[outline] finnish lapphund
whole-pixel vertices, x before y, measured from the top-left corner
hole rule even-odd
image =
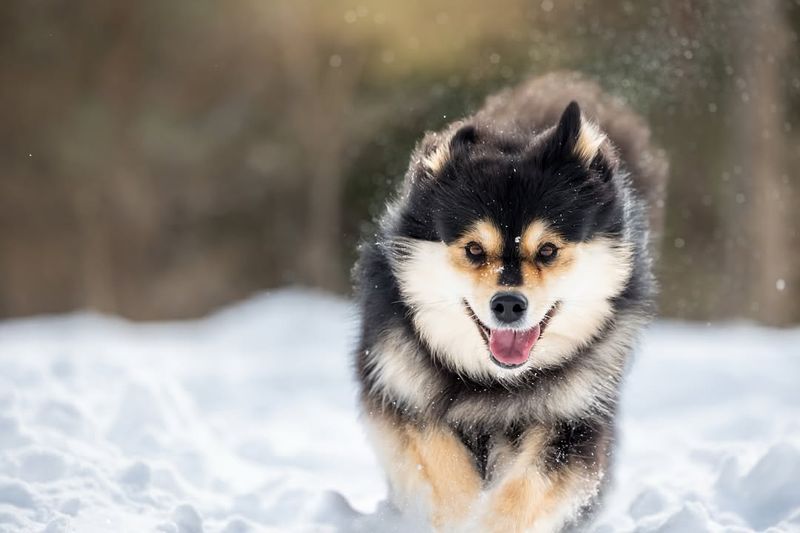
[[[649,129],[623,102],[604,93],[596,83],[572,73],[542,76],[490,97],[480,111],[422,139],[414,151],[401,188],[385,210],[376,235],[362,243],[353,279],[364,319],[356,359],[363,419],[389,482],[391,502],[403,511],[422,513],[434,531],[565,531],[585,526],[607,485],[620,384],[639,332],[653,315],[652,230],[660,225],[667,166],[662,152],[651,147]]]

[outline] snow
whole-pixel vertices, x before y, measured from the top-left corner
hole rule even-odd
[[[386,487],[357,420],[350,351],[357,332],[357,316],[350,302],[325,294],[296,289],[258,296],[199,321],[142,325],[88,313],[0,322],[0,531],[94,532],[153,531],[168,533],[272,531],[409,531],[414,523],[396,516],[385,502]],[[705,325],[658,323],[648,331],[626,383],[613,490],[594,530],[600,532],[800,531],[800,330],[778,331],[743,324]]]

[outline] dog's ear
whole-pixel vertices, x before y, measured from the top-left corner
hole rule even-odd
[[[472,124],[467,123],[460,126],[452,136],[449,143],[451,151],[469,150],[474,145],[478,142],[478,135],[477,128]]]
[[[442,169],[451,158],[462,155],[478,142],[478,134],[475,126],[468,123],[462,123],[455,130],[451,129],[447,132],[439,134],[429,134],[430,139],[428,145],[423,147],[423,152],[422,163],[425,169],[430,176],[435,176],[439,174]]]
[[[593,165],[597,156],[600,155],[600,147],[606,139],[605,134],[593,123],[583,118],[578,102],[572,101],[563,112],[550,140],[550,154],[562,157],[575,156],[587,167]]]

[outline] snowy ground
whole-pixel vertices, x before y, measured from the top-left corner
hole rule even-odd
[[[386,489],[356,419],[348,351],[357,328],[353,309],[346,301],[305,291],[285,291],[255,298],[197,322],[139,325],[86,313],[0,323],[0,531],[101,532],[377,531],[388,530],[395,519],[382,503]],[[800,531],[800,331],[776,331],[746,326],[658,325],[650,330],[630,376],[624,400],[615,489],[596,531]]]

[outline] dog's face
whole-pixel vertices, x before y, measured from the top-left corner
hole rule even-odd
[[[623,237],[623,201],[614,182],[615,164],[602,147],[606,137],[593,126],[582,120],[577,104],[568,106],[557,126],[533,139],[522,135],[500,137],[466,124],[449,139],[431,149],[419,166],[409,192],[408,206],[399,223],[396,269],[403,297],[412,311],[415,326],[438,359],[455,371],[479,378],[512,379],[531,367],[546,368],[563,363],[603,328],[612,315],[612,299],[622,293],[631,275],[631,251]]]

